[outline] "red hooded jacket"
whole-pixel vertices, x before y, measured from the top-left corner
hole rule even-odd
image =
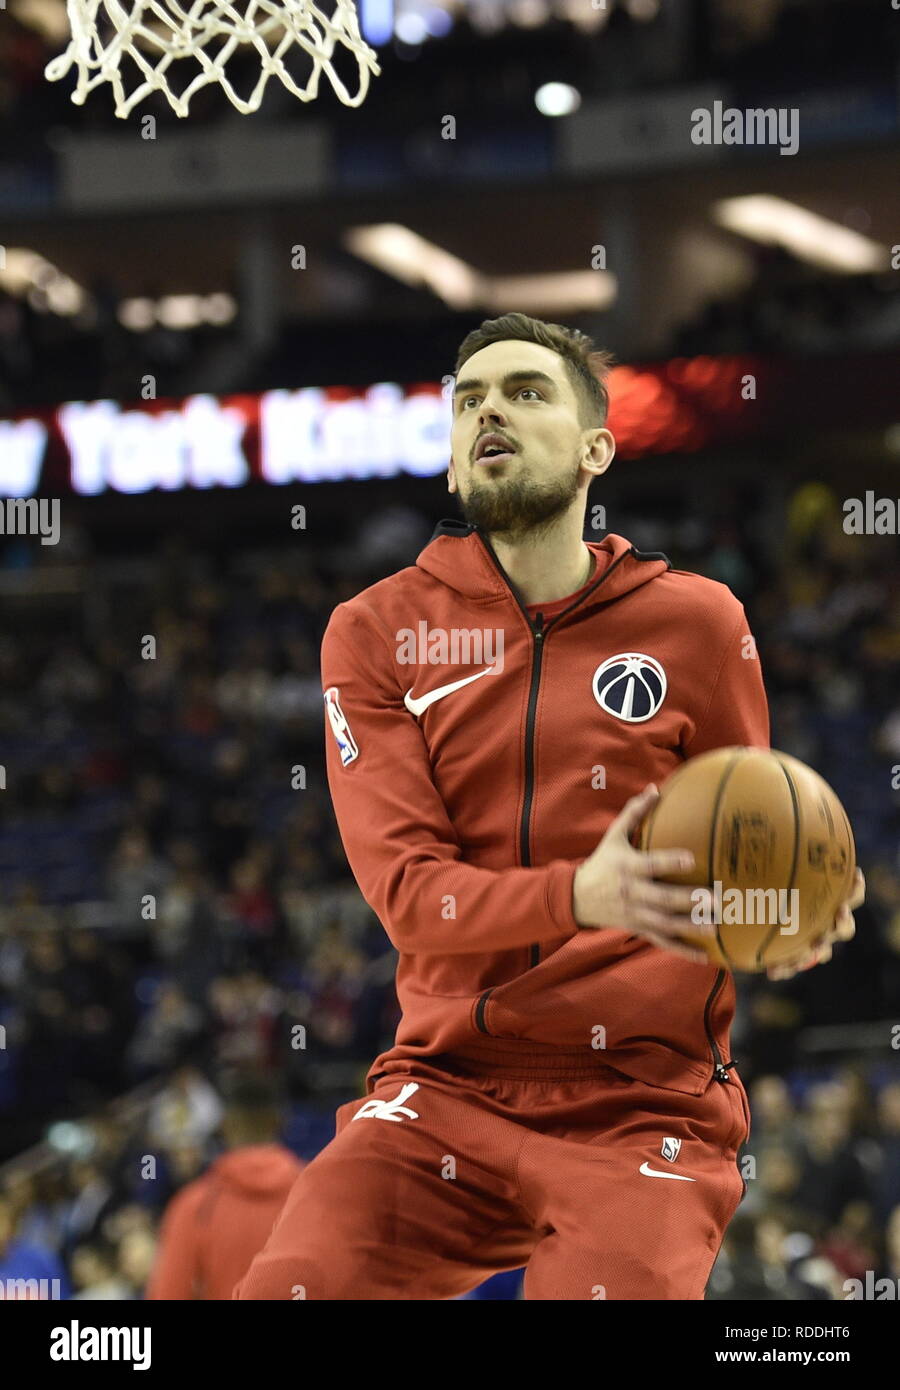
[[[230,1300],[236,1283],[243,1278],[256,1254],[262,1249],[304,1163],[278,1143],[242,1146],[219,1157],[204,1175],[183,1187],[171,1200],[163,1217],[155,1265],[145,1295],[148,1300]]]
[[[769,708],[743,606],[725,585],[673,567],[660,552],[642,553],[616,533],[589,547],[598,559],[592,583],[546,624],[528,618],[487,540],[466,522],[442,522],[415,563],[335,608],[322,643],[328,780],[347,857],[363,895],[399,953],[397,989],[402,1015],[394,1046],[375,1060],[366,1079],[369,1094],[381,1073],[402,1071],[407,1059],[449,1054],[493,1058],[516,1039],[553,1048],[604,1047],[593,1056],[643,1082],[697,1095],[723,1070],[736,998],[731,973],[689,961],[619,929],[580,928],[573,917],[572,878],[626,802],[652,780],[659,784],[687,758],[724,745],[769,746]]]

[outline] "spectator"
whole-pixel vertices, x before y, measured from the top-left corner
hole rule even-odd
[[[170,875],[166,865],[153,854],[146,833],[141,829],[135,828],[124,832],[114,853],[109,875],[109,892],[121,924],[133,926],[146,919],[147,898],[151,899],[157,905]]]
[[[849,1203],[868,1200],[870,1195],[866,1175],[857,1155],[846,1117],[841,1111],[840,1104],[827,1094],[807,1119],[805,1127],[805,1150],[800,1183],[804,1208],[818,1215],[822,1222],[836,1224],[842,1219]]]
[[[129,1065],[135,1077],[141,1079],[171,1068],[180,1062],[189,1046],[199,1039],[203,1026],[203,1017],[200,1009],[188,1001],[179,987],[170,981],[163,981],[159,986],[155,1000],[138,1025],[128,1051]]]
[[[63,1215],[62,1231],[63,1249],[71,1248],[92,1237],[100,1225],[103,1216],[110,1208],[114,1193],[110,1178],[91,1160],[75,1160],[70,1172],[72,1194]]]
[[[260,1079],[247,1077],[234,1082],[222,1123],[228,1152],[214,1162],[205,1176],[186,1186],[171,1202],[163,1219],[157,1260],[146,1295],[152,1300],[227,1300],[264,1243],[303,1165],[277,1141],[281,1120],[273,1089]]]
[[[782,1076],[770,1074],[758,1077],[749,1089],[752,1128],[751,1141],[753,1146],[759,1148],[776,1140],[781,1144],[799,1151],[802,1144],[802,1130],[787,1083]]]
[[[147,1133],[150,1143],[166,1147],[178,1144],[192,1144],[205,1145],[218,1129],[222,1119],[223,1107],[218,1093],[195,1065],[185,1065],[178,1068],[152,1104],[147,1125]]]
[[[69,1286],[64,1267],[57,1255],[37,1245],[31,1245],[17,1238],[14,1206],[6,1195],[0,1195],[0,1282],[6,1300],[69,1298]]]
[[[127,1231],[121,1238],[117,1252],[117,1277],[124,1282],[129,1291],[128,1297],[136,1300],[144,1297],[144,1291],[151,1274],[156,1256],[156,1241],[154,1235],[147,1229],[137,1228]]]
[[[76,1247],[71,1254],[72,1281],[76,1291],[72,1295],[72,1300],[111,1301],[122,1301],[133,1297],[130,1284],[117,1273],[115,1256],[105,1246],[84,1244]]]
[[[900,1207],[900,1080],[884,1086],[878,1098],[878,1111],[880,1138],[877,1144],[877,1160],[876,1173],[873,1180],[875,1213],[879,1226],[884,1227],[891,1212]]]

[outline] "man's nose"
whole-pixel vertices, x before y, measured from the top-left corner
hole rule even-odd
[[[489,420],[493,421],[505,420],[505,414],[500,401],[486,396],[479,411],[480,420],[485,421]]]

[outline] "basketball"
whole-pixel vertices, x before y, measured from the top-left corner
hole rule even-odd
[[[683,848],[692,852],[696,863],[690,871],[667,876],[669,882],[714,890],[696,905],[698,924],[712,922],[718,927],[714,937],[686,935],[685,940],[707,952],[712,963],[734,970],[757,973],[776,965],[792,963],[815,947],[818,937],[831,926],[840,903],[851,894],[856,863],[853,833],[841,802],[823,778],[800,760],[775,750],[730,745],[692,758],[660,786],[660,798],[639,829],[639,848],[644,851]]]

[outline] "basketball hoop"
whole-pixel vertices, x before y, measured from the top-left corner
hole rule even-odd
[[[71,101],[81,106],[90,91],[105,81],[113,86],[116,116],[124,119],[139,102],[159,90],[179,117],[187,116],[190,99],[201,87],[218,83],[232,104],[244,115],[258,111],[269,77],[276,77],[297,97],[305,102],[317,98],[320,73],[324,71],[340,101],[352,108],[361,104],[367,93],[370,74],[380,74],[376,55],[361,36],[354,0],[321,0],[321,4],[335,4],[330,17],[311,0],[193,0],[186,8],[170,0],[66,0],[72,38],[65,52],[46,65],[45,76],[50,81],[60,80],[75,65],[78,77]],[[248,99],[236,93],[224,69],[235,51],[253,48],[258,53],[262,70]],[[341,44],[358,63],[358,90],[351,95],[333,67],[333,54]],[[179,93],[170,85],[167,75],[172,62],[194,59],[201,69]],[[313,63],[306,85],[299,86],[285,64],[301,49]],[[123,58],[131,59],[138,85],[127,95],[120,65]]]

